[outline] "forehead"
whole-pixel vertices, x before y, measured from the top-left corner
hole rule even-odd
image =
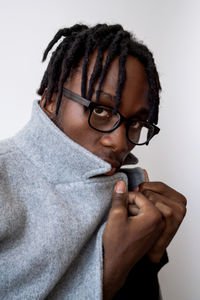
[[[148,94],[149,88],[146,72],[144,67],[139,60],[129,55],[127,58],[125,66],[126,70],[126,78],[122,93],[119,109],[122,114],[127,115],[134,115],[138,111],[144,108],[144,109],[148,110],[149,108]],[[119,62],[119,58],[117,55],[109,67],[103,82],[101,90],[105,93],[101,93],[100,100],[107,100],[110,98],[106,96],[106,93],[111,95],[111,96],[115,97],[118,83],[118,79],[120,75]],[[83,60],[80,63],[78,68],[69,81],[66,87],[79,94],[80,94],[81,90],[81,80]],[[90,57],[87,72],[87,84],[86,93],[88,92],[89,82],[96,62],[97,52],[96,50]],[[98,88],[99,81],[98,79],[94,86],[94,92],[92,100],[95,101],[95,92]],[[103,65],[104,65],[108,53],[105,51],[103,58]]]

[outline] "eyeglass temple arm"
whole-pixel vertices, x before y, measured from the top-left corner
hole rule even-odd
[[[159,133],[160,129],[159,127],[158,129],[158,127],[154,125],[154,131],[155,131],[152,137],[151,138],[155,135],[157,135]],[[149,141],[148,141],[144,144],[148,145],[149,143]]]
[[[89,107],[89,106],[91,103],[92,102],[88,100],[83,98],[80,96],[65,88],[63,88],[63,92],[64,96],[83,105],[87,107]]]

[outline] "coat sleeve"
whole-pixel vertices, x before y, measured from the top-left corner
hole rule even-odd
[[[128,275],[124,285],[122,287],[113,298],[113,300],[120,300],[124,299],[129,300],[144,300],[149,299],[154,300],[158,300],[160,296],[160,291],[158,279],[158,273],[161,268],[168,262],[168,256],[166,251],[159,263],[151,263],[146,255],[131,269]]]

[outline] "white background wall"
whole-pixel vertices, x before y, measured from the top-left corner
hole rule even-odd
[[[136,153],[140,159],[140,165],[147,169],[152,180],[164,181],[187,196],[188,200],[188,212],[182,226],[168,250],[170,262],[160,273],[160,279],[164,300],[200,300],[200,266],[199,259],[200,247],[199,224],[200,209],[199,188],[199,175],[200,161],[199,157],[200,143],[199,133],[200,125],[200,103],[199,98],[200,76],[200,1],[190,0],[125,0],[121,1],[115,0],[78,0],[74,1],[62,0],[36,0],[32,1],[24,0],[0,0],[0,36],[1,40],[0,53],[0,139],[11,136],[21,128],[29,119],[33,100],[37,97],[36,92],[46,65],[41,64],[42,53],[50,40],[58,29],[72,25],[78,22],[85,22],[89,24],[95,24],[101,22],[120,23],[127,29],[134,32],[139,39],[144,41],[153,51],[158,67],[163,89],[161,103],[159,125],[162,131],[149,147],[137,148]]]

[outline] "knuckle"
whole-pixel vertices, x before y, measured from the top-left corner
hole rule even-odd
[[[140,199],[146,199],[144,196],[144,194],[140,192],[135,192],[135,197],[134,195],[135,200]]]
[[[129,191],[128,194],[129,197],[133,197],[135,194],[135,192],[133,191]]]
[[[117,219],[122,218],[125,214],[125,208],[123,207],[115,207],[117,208],[113,208],[111,213],[112,217],[112,218]]]
[[[133,203],[135,202],[135,195],[136,197],[135,192],[129,192],[128,198],[128,202],[132,204]]]
[[[155,200],[154,199],[154,193],[150,191],[148,191],[147,198],[151,201]]]
[[[124,193],[120,194],[116,193],[117,194],[113,195],[113,199],[116,203],[117,202],[121,203],[126,195]]]
[[[168,207],[169,208],[166,208],[165,212],[165,216],[166,218],[170,218],[173,217],[173,210],[172,209]]]
[[[137,192],[136,196],[137,194],[137,197],[144,198],[143,195],[144,197],[144,193],[141,192]]]

